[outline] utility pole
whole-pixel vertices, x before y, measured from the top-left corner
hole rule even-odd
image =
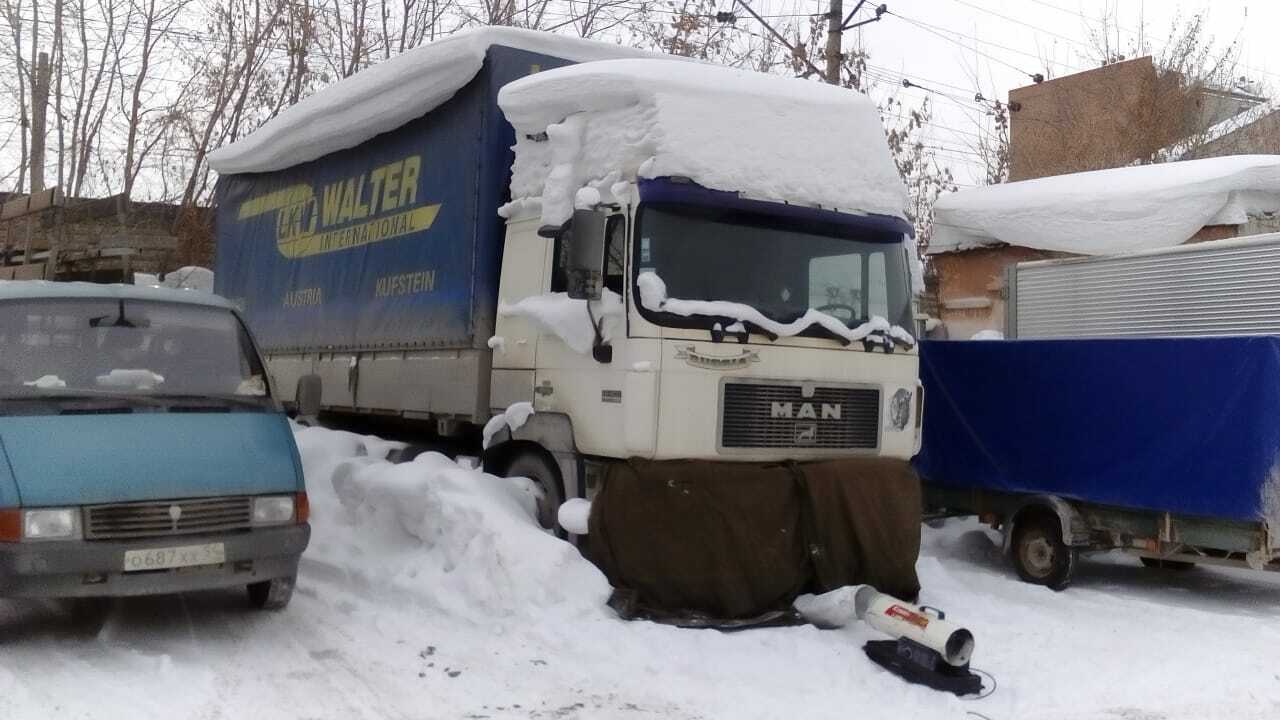
[[[842,0],[830,0],[828,19],[828,30],[825,54],[826,58],[826,66],[825,79],[828,84],[840,85],[840,71],[842,63],[842,40],[843,22],[842,18],[843,10]]]
[[[32,90],[30,172],[30,194],[34,195],[44,190],[44,163],[46,128],[46,113],[50,88],[51,70],[48,54],[40,51]]]

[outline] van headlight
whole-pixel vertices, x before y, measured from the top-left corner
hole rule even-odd
[[[75,508],[44,508],[23,510],[23,540],[50,540],[79,539],[81,535],[80,512]]]
[[[295,509],[294,496],[263,496],[253,498],[252,513],[252,521],[254,525],[271,525],[288,523],[294,521]]]

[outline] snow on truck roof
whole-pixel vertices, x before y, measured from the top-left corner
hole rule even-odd
[[[1241,225],[1250,217],[1280,211],[1280,155],[1240,155],[1102,170],[1041,178],[967,190],[944,196],[935,203],[934,233],[927,252],[936,254],[1005,243],[1035,249],[1092,255],[1109,254],[1181,245],[1206,225]]]
[[[210,167],[222,174],[265,172],[283,169],[352,147],[409,122],[440,106],[471,81],[482,68],[489,47],[500,46],[535,52],[578,62],[625,57],[662,57],[656,54],[618,45],[536,31],[499,27],[489,27],[459,32],[394,56],[327,87],[289,107],[254,132],[209,154]]]
[[[668,60],[622,58],[559,68],[516,80],[499,90],[498,105],[518,132],[511,190],[513,199],[541,199],[543,223],[558,224],[572,213],[576,191],[589,186],[607,198],[614,182],[656,177],[686,177],[703,186],[766,200],[789,202],[848,212],[903,218],[908,196],[891,157],[877,108],[866,95],[821,83],[702,63],[675,66]]]
[[[43,299],[86,299],[131,300],[162,302],[173,302],[230,309],[234,306],[228,300],[208,292],[119,284],[102,284],[83,282],[61,282],[37,280],[0,281],[0,301]]]

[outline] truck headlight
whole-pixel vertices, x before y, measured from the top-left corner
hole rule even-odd
[[[294,521],[295,509],[294,496],[263,496],[253,498],[252,513],[252,522],[256,525],[270,525],[288,523]]]
[[[81,536],[79,509],[69,508],[28,509],[23,511],[23,540],[43,540],[76,539]]]

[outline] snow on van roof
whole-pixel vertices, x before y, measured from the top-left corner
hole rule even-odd
[[[654,57],[658,55],[618,45],[536,31],[502,27],[489,27],[463,31],[402,53],[325,88],[291,106],[247,136],[208,154],[210,167],[223,174],[266,172],[286,168],[355,146],[422,116],[447,101],[480,71],[489,48],[496,45],[545,54],[577,62],[624,57]]]
[[[0,280],[0,301],[39,299],[82,299],[133,300],[160,302],[176,302],[230,309],[234,307],[231,302],[210,292],[119,284],[102,284],[83,282],[61,282],[37,280]]]
[[[514,199],[541,199],[543,223],[558,224],[572,214],[576,192],[590,186],[607,198],[614,183],[654,177],[686,177],[703,186],[767,200],[791,202],[854,213],[903,217],[908,197],[891,156],[878,111],[869,98],[857,92],[820,83],[707,64],[676,65],[670,60],[622,59],[559,68],[516,80],[500,90],[497,102],[518,133],[511,191]]]
[[[927,252],[936,254],[1004,243],[1043,250],[1100,255],[1181,245],[1206,225],[1241,225],[1251,217],[1280,211],[1280,155],[1238,155],[1068,174],[972,189],[944,196],[935,203],[934,233]]]

